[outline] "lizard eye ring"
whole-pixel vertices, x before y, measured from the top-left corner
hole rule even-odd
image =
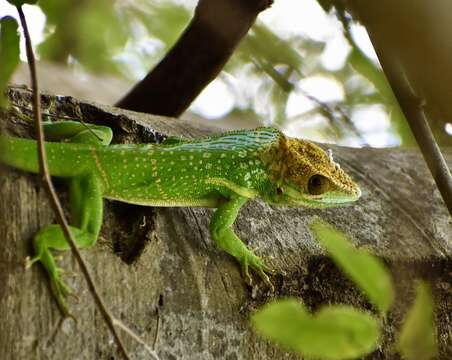
[[[283,193],[283,189],[281,187],[277,187],[276,191],[277,195],[282,195]]]
[[[311,176],[308,182],[308,190],[309,194],[314,195],[319,195],[327,191],[328,187],[328,179],[321,175],[317,174],[312,176]]]

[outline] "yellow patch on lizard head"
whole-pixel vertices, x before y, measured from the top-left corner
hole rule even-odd
[[[358,186],[351,178],[334,160],[331,151],[326,152],[318,146],[305,140],[282,137],[278,147],[279,157],[279,186],[276,191],[274,202],[284,205],[316,207],[325,207],[334,206],[355,201],[361,196],[361,192]]]

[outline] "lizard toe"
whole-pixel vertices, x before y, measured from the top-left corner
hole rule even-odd
[[[252,278],[249,271],[249,265],[247,261],[245,259],[241,264],[241,270],[242,276],[244,280],[247,285],[252,286],[253,284]]]

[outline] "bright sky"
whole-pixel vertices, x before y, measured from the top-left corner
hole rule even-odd
[[[325,41],[327,45],[321,57],[322,64],[328,69],[333,71],[342,67],[349,50],[349,46],[342,34],[341,25],[335,18],[324,13],[321,8],[315,0],[276,0],[271,8],[260,14],[259,19],[284,38],[292,35],[299,34],[318,40]],[[213,119],[222,117],[237,105],[237,96],[231,92],[231,88],[225,83],[224,78],[220,77],[212,82],[193,103],[191,110],[205,117]],[[352,117],[359,129],[365,132],[372,131],[372,135],[366,139],[371,146],[382,146],[393,145],[397,142],[395,138],[388,137],[389,121],[386,113],[380,106],[356,110]],[[300,89],[322,101],[340,101],[344,96],[344,89],[336,80],[322,76],[314,76],[303,80],[298,85]],[[37,6],[24,5],[24,11],[28,20],[34,46],[43,40],[43,33],[45,17]],[[294,118],[314,108],[312,102],[298,92],[294,92],[290,97],[287,105],[286,114],[288,118]],[[358,44],[371,59],[377,62],[377,58],[366,32],[361,26],[354,26],[353,35]],[[285,131],[292,135],[299,135],[305,125],[310,126],[321,120],[314,118],[309,122],[292,123]],[[249,81],[227,77],[228,82],[238,86],[243,93],[255,91]],[[9,15],[16,17],[16,9],[4,0],[0,0],[0,16]],[[186,0],[180,3],[193,7],[197,4],[197,0]],[[307,132],[302,136],[309,136],[317,140],[326,140]],[[260,114],[265,114],[267,103],[263,100]],[[371,128],[367,124],[377,124]],[[21,57],[25,59],[23,49]],[[374,121],[365,121],[371,117]],[[22,40],[22,50],[24,45]]]

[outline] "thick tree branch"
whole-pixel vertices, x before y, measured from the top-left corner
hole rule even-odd
[[[237,231],[244,241],[286,274],[273,276],[276,294],[269,294],[264,287],[246,288],[235,261],[215,247],[209,235],[210,210],[198,208],[167,208],[155,209],[106,201],[101,241],[83,254],[91,266],[98,286],[128,327],[140,336],[150,347],[137,346],[132,337],[123,337],[133,358],[145,359],[153,349],[162,359],[173,358],[220,359],[224,358],[269,359],[296,359],[270,345],[253,334],[248,324],[249,314],[273,297],[297,296],[311,309],[316,310],[324,303],[345,303],[370,309],[359,293],[322,254],[307,228],[317,215],[346,232],[357,246],[364,247],[383,258],[394,271],[398,301],[385,323],[381,348],[369,358],[392,359],[394,334],[412,301],[413,279],[421,277],[430,281],[435,292],[440,359],[450,359],[450,290],[447,286],[452,269],[449,214],[443,204],[421,156],[417,150],[381,149],[349,149],[327,145],[333,149],[336,159],[360,185],[363,191],[363,198],[352,206],[334,209],[300,209],[272,207],[258,201],[250,202],[241,212],[236,224]],[[5,349],[3,358],[21,358],[48,359],[75,358],[108,360],[115,356],[106,328],[97,326],[102,320],[87,291],[79,292],[81,302],[71,302],[71,307],[81,320],[76,328],[69,326],[55,334],[50,346],[45,336],[53,332],[54,306],[43,286],[43,277],[39,270],[23,272],[20,261],[29,253],[28,240],[44,223],[52,222],[53,214],[45,205],[46,197],[37,188],[33,177],[4,168],[0,180],[0,233],[7,234],[7,241],[0,242],[0,308],[5,317],[0,324],[0,348]],[[84,121],[113,127],[115,143],[145,143],[161,141],[164,136],[202,137],[214,131],[179,119],[164,118],[81,102],[73,98],[43,95],[43,111],[58,115],[74,116],[77,112]],[[0,124],[18,136],[27,136],[29,122],[23,122],[11,111],[0,115]],[[29,91],[14,89],[9,92],[10,98],[20,105],[30,104]],[[69,256],[63,256],[60,263],[67,272],[75,271],[76,266]],[[71,286],[84,289],[84,278],[74,277]],[[134,247],[132,256],[123,261],[129,243]],[[446,149],[447,164],[452,165],[452,151]]]
[[[220,72],[232,54],[234,50],[253,24],[259,12],[270,6],[273,0],[200,0],[195,11],[194,17],[179,40],[160,63],[122,99],[116,104],[119,108],[154,114],[177,117],[183,113],[200,93]]]

